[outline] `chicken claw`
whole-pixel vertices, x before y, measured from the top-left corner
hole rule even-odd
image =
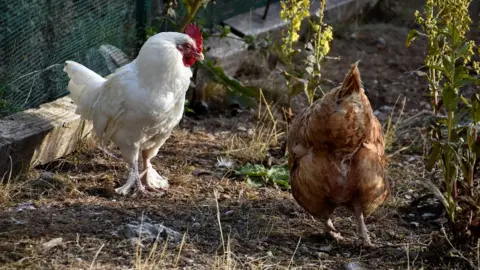
[[[377,248],[378,246],[370,241],[370,239],[367,240],[362,237],[359,238],[361,239],[355,240],[354,245],[354,246],[361,247],[362,247],[366,249],[370,249]]]
[[[329,218],[325,221],[324,225],[325,223],[326,230],[328,234],[329,235],[335,240],[338,242],[344,241],[346,239],[337,231],[336,230],[331,219]]]
[[[328,233],[334,240],[338,242],[342,242],[346,240],[345,239],[339,232],[333,231],[329,231]]]
[[[122,186],[118,188],[115,189],[115,192],[120,195],[127,195],[134,184],[140,182],[139,180],[138,169],[132,168],[128,170],[130,171],[129,172],[128,177],[126,183]]]

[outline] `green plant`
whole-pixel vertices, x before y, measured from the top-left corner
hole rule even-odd
[[[239,175],[245,176],[248,184],[255,187],[260,187],[266,184],[273,184],[283,189],[290,189],[289,176],[289,171],[287,163],[280,165],[275,165],[270,168],[266,168],[260,164],[253,164],[247,163],[236,171],[236,174]]]
[[[317,90],[323,91],[320,86],[321,78],[321,65],[326,57],[330,50],[330,43],[333,39],[333,28],[323,22],[324,18],[324,14],[326,6],[326,0],[322,0],[319,15],[320,13],[320,17],[318,23],[316,22],[310,21],[312,27],[313,33],[313,38],[311,42],[306,45],[313,48],[313,54],[310,54],[307,58],[307,65],[305,69],[306,73],[308,77],[307,96],[309,100],[310,106],[313,102]]]
[[[318,22],[309,20],[313,34],[313,39],[306,43],[305,51],[308,55],[305,60],[305,66],[296,71],[293,62],[293,57],[302,51],[293,48],[299,39],[299,33],[302,21],[309,16],[310,1],[306,0],[283,0],[281,3],[282,9],[280,15],[283,20],[289,23],[287,31],[283,33],[282,43],[278,52],[280,58],[285,65],[285,69],[280,72],[286,80],[287,84],[288,107],[290,108],[292,98],[303,91],[306,95],[310,105],[313,103],[316,91],[320,89],[321,75],[321,66],[330,49],[330,43],[333,38],[333,34],[332,27],[324,23],[324,15],[326,4],[326,0],[322,0],[319,12],[320,16]]]
[[[423,14],[418,11],[415,14],[417,23],[421,26],[423,33],[413,29],[407,37],[407,47],[417,36],[425,36],[428,40],[425,64],[428,69],[427,77],[435,115],[430,134],[431,153],[428,159],[427,169],[431,170],[437,166],[442,170],[444,187],[443,200],[453,231],[457,229],[460,217],[456,214],[464,212],[460,206],[461,198],[465,196],[473,198],[479,194],[474,194],[473,169],[480,151],[480,146],[477,140],[477,124],[480,120],[480,93],[473,94],[470,100],[463,96],[460,90],[465,86],[472,83],[480,85],[479,80],[471,76],[471,72],[479,72],[479,64],[471,60],[478,49],[473,41],[466,37],[472,21],[469,16],[468,10],[471,0],[427,0]],[[446,116],[439,115],[443,108]],[[459,181],[467,182],[463,185],[458,185]],[[467,67],[467,63],[472,63],[472,68]],[[455,237],[460,235],[454,232]],[[467,187],[459,190],[461,186]]]

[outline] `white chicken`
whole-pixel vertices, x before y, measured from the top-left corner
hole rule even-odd
[[[203,61],[202,46],[203,41],[200,29],[196,24],[189,24],[184,33],[170,32],[163,32],[150,37],[142,47],[136,59],[130,63],[118,69],[106,79],[80,64],[72,61],[67,61],[64,70],[70,78],[68,89],[71,93],[71,97],[77,107],[76,111],[83,119],[92,121],[95,132],[102,144],[112,141],[119,147],[123,160],[128,164],[128,176],[125,184],[115,190],[118,194],[127,195],[134,185],[141,194],[147,194],[168,189],[168,180],[159,175],[152,167],[150,160],[157,155],[159,150],[183,116],[185,96],[192,76],[191,66],[198,60]],[[138,164],[140,156],[144,164],[140,174]],[[144,177],[146,186],[141,182]]]

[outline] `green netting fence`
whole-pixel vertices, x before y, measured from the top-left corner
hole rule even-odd
[[[37,106],[68,94],[66,87],[69,78],[63,72],[64,61],[70,59],[81,63],[103,76],[107,75],[111,72],[108,68],[106,56],[99,51],[101,45],[113,45],[130,55],[135,49],[138,16],[137,7],[141,4],[143,9],[149,5],[148,0],[0,0],[0,117]]]
[[[49,102],[68,94],[66,89],[68,78],[63,70],[65,60],[73,60],[83,64],[104,77],[112,72],[111,59],[101,49],[102,45],[112,45],[132,57],[139,48],[145,37],[145,29],[153,23],[152,8],[160,9],[164,2],[160,0],[0,0],[0,117],[5,116]],[[205,27],[210,27],[225,19],[261,6],[265,5],[267,0],[218,0],[199,11],[196,21]],[[180,17],[184,12],[183,1],[178,0]],[[167,26],[157,30],[175,30]]]

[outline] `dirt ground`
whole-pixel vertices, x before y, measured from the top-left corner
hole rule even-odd
[[[413,72],[423,65],[424,48],[421,41],[406,49],[405,39],[409,30],[413,4],[406,8],[397,8],[389,20],[375,21],[365,16],[337,26],[330,56],[342,57],[327,64],[323,76],[332,81],[328,87],[339,84],[351,64],[358,60],[364,85],[373,107],[383,123],[394,109],[396,118],[400,107],[397,101],[406,98],[405,111],[397,132],[398,140],[390,151],[388,177],[394,184],[392,197],[365,221],[373,241],[379,248],[368,250],[349,244],[337,244],[323,234],[323,226],[299,207],[289,192],[270,186],[259,188],[252,187],[217,164],[219,158],[230,158],[236,166],[262,158],[257,155],[266,147],[258,139],[264,126],[256,121],[256,111],[237,111],[234,117],[230,112],[215,116],[185,118],[153,161],[155,168],[170,180],[170,189],[163,197],[153,198],[122,197],[114,194],[113,189],[123,184],[127,169],[122,161],[107,155],[99,149],[85,146],[65,158],[35,169],[19,184],[6,185],[0,210],[0,268],[5,269],[154,269],[282,269],[287,268],[310,269],[469,269],[468,261],[458,257],[472,258],[476,265],[477,249],[463,248],[460,255],[451,248],[440,230],[447,220],[440,205],[413,181],[424,173],[421,132],[423,125],[422,111],[430,109],[425,95],[426,83]],[[356,240],[356,223],[352,214],[341,208],[334,213],[333,223],[346,236]],[[167,242],[164,234],[143,233],[140,237],[127,228],[144,220],[143,224],[161,224],[174,231]],[[237,74],[242,80],[257,83],[272,75],[265,66],[253,74]],[[396,151],[410,145],[405,152]],[[275,83],[263,87],[273,88]]]

